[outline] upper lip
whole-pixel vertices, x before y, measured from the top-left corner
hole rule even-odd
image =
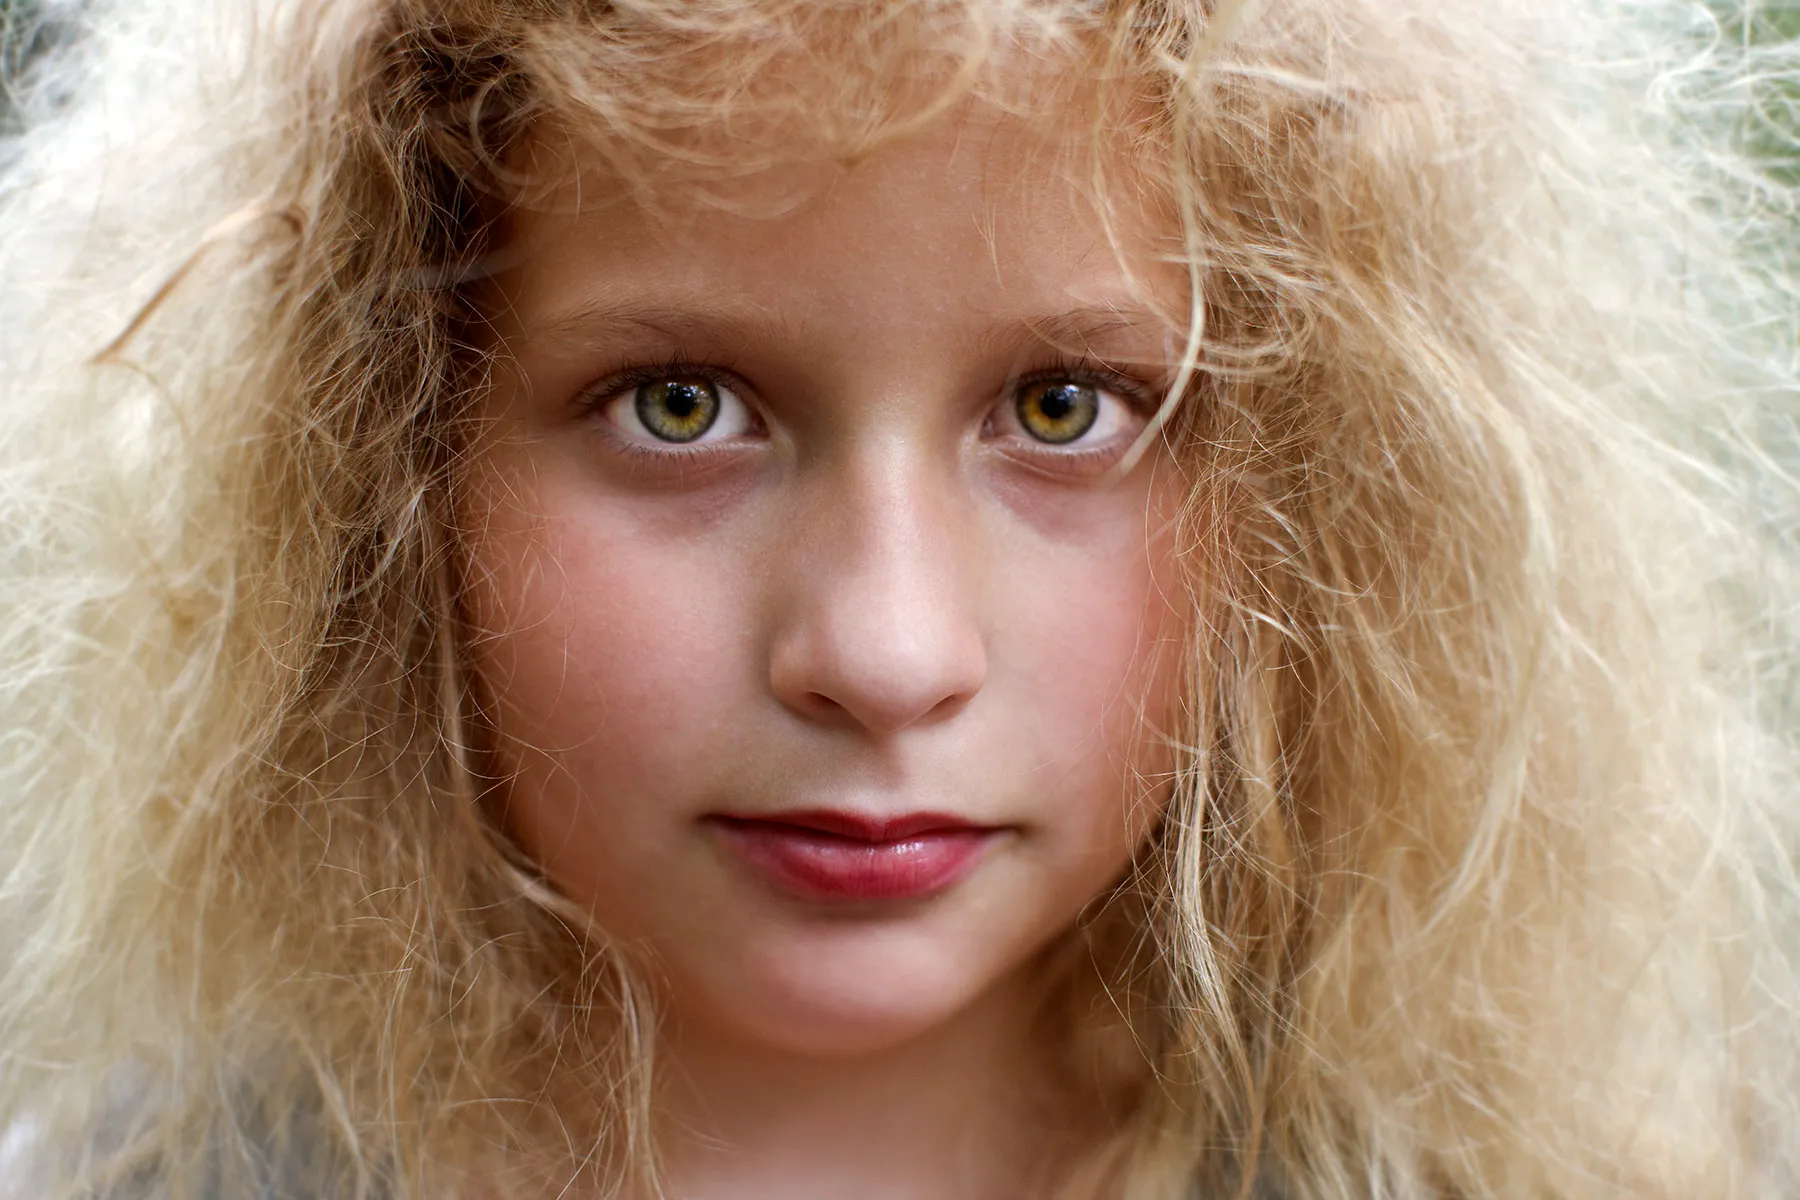
[[[734,824],[783,825],[871,843],[884,843],[928,833],[980,830],[994,828],[951,814],[932,812],[918,812],[887,815],[871,815],[842,810],[824,809],[808,809],[765,813],[744,813],[732,812],[715,814],[715,819]]]

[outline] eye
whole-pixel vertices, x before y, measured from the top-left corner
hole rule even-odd
[[[1071,371],[1047,374],[1019,381],[988,418],[988,435],[1010,436],[1021,451],[1088,453],[1125,444],[1140,429],[1146,417],[1141,389],[1121,381],[1118,385]]]
[[[643,443],[681,445],[722,440],[752,431],[757,423],[747,404],[730,388],[714,380],[699,375],[675,374],[646,379],[612,394],[599,407],[608,421],[631,439]]]
[[[1030,436],[1041,442],[1057,445],[1070,443],[1088,433],[1095,425],[1100,414],[1100,399],[1097,389],[1088,384],[1071,380],[1047,380],[1027,384],[1019,390],[1015,404],[1019,424]]]

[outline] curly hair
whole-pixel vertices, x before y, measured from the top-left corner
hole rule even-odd
[[[484,718],[459,626],[455,492],[488,363],[472,344],[470,287],[504,254],[496,218],[528,189],[508,151],[547,128],[583,142],[627,185],[676,169],[716,181],[808,148],[849,163],[971,93],[1091,127],[1111,153],[1067,165],[1072,177],[1125,170],[1170,213],[1196,298],[1174,321],[1184,360],[1159,432],[1192,481],[1180,553],[1195,612],[1169,813],[1131,875],[1078,931],[1054,1013],[1071,1034],[1068,1078],[1109,1122],[1070,1195],[1360,1197],[1776,1197],[1800,1188],[1800,885],[1794,873],[1795,595],[1797,335],[1795,188],[1745,149],[1800,63],[1800,45],[1747,37],[1754,15],[1677,0],[623,0],[120,0],[63,14],[78,31],[27,79],[0,189],[0,1118],[0,1157],[21,1195],[538,1195],[547,1187],[655,1190],[650,1091],[654,1007],[631,963],[543,880],[485,815]],[[1081,85],[1020,98],[1020,74]]]

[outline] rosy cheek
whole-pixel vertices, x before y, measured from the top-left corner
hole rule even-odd
[[[1092,797],[1084,821],[1092,836],[1132,841],[1144,832],[1142,820],[1122,820],[1120,782],[1134,769],[1153,770],[1140,735],[1141,695],[1150,682],[1157,631],[1150,623],[1141,561],[1095,564],[1116,569],[1112,573],[1084,572],[1043,590],[1056,599],[1022,614],[1018,655],[1029,692],[1037,697],[1034,734],[1046,759],[1046,772],[1064,776],[1066,795]]]
[[[471,490],[470,513],[482,534],[469,548],[468,616],[475,632],[476,663],[497,732],[495,767],[512,780],[501,821],[565,890],[595,905],[609,921],[626,920],[608,889],[623,886],[634,848],[644,854],[668,834],[669,804],[644,800],[667,796],[672,779],[693,782],[718,734],[707,718],[742,684],[746,619],[727,555],[655,534],[626,503],[595,493],[591,480],[549,454],[509,472],[504,457],[495,454],[487,479]]]
[[[642,653],[643,591],[655,582],[634,575],[629,547],[609,546],[606,527],[568,519],[568,496],[540,472],[507,472],[502,458],[472,492],[470,508],[480,531],[468,550],[467,612],[473,630],[476,665],[499,736],[495,746],[502,772],[518,775],[521,786],[514,788],[514,818],[519,802],[574,806],[587,800],[570,760],[591,760],[629,730],[618,728],[622,714],[649,717],[643,706],[665,704],[664,694],[644,672],[647,657]]]
[[[618,710],[636,711],[647,705],[666,708],[668,691],[650,670],[662,648],[678,650],[695,621],[666,600],[682,593],[681,579],[660,577],[657,560],[618,532],[603,508],[580,494],[578,481],[564,481],[553,468],[508,473],[502,461],[474,491],[473,508],[494,501],[479,514],[481,535],[471,548],[470,613],[486,684],[503,707],[503,728],[522,739],[547,733],[546,743],[571,748],[570,735],[580,731],[582,742],[605,733]]]
[[[1167,567],[1173,555],[1166,527],[1175,502],[1172,489],[1155,480],[1149,490],[1131,489],[1110,497],[1080,524],[1027,510],[1024,515],[1037,530],[1051,534],[1024,545],[1016,560],[995,572],[1005,590],[993,636],[1001,645],[997,655],[1032,682],[1032,692],[1054,715],[1064,739],[1097,732],[1117,751],[1132,742],[1140,714],[1159,724],[1165,653],[1178,628],[1175,606],[1176,581]],[[1143,705],[1156,692],[1149,710]]]

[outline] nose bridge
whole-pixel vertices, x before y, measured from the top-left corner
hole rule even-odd
[[[787,599],[771,652],[771,684],[785,705],[809,718],[856,725],[882,735],[956,712],[980,689],[986,677],[986,651],[968,569],[970,535],[950,481],[938,477],[943,467],[904,436],[850,448],[834,462],[822,464],[808,486],[787,572]]]

